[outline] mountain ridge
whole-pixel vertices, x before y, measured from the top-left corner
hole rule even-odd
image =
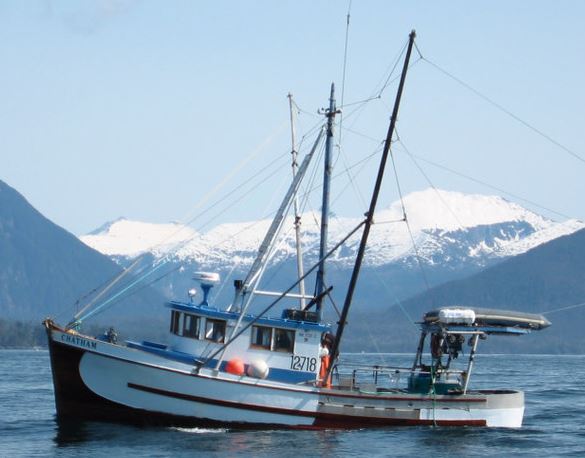
[[[420,267],[413,256],[403,256],[390,263],[364,265],[351,314],[344,350],[412,351],[416,336],[412,323],[430,308],[455,304],[495,308],[499,306],[531,312],[545,311],[585,301],[585,230],[578,230],[582,222],[556,223],[534,214],[522,219],[523,210],[512,209],[519,217],[512,221],[499,221],[495,218],[481,220],[487,225],[469,226],[473,219],[468,215],[459,222],[458,229],[445,223],[425,230],[419,236],[433,241],[431,256],[427,256],[425,268],[427,284],[421,280]],[[0,181],[0,303],[4,319],[38,321],[48,315],[55,316],[62,306],[72,307],[73,302],[87,291],[121,273],[120,265],[82,243],[73,235],[51,222],[37,211],[17,191]],[[165,297],[188,300],[187,291],[193,287],[192,272],[206,266],[187,262],[185,270],[178,269],[188,258],[169,259],[162,276],[168,280],[158,291],[149,286],[129,300],[128,307],[117,307],[107,319],[114,324],[134,323],[133,337],[165,338],[168,316],[163,304]],[[561,353],[566,352],[585,352],[585,345],[579,337],[583,310],[577,308],[553,316],[551,329],[518,340],[514,351]],[[350,270],[343,261],[353,254],[350,245],[340,254],[327,275],[328,284],[336,285],[332,294],[337,304],[344,295]],[[282,269],[269,268],[265,276],[269,283],[279,277],[288,282],[295,277],[296,265],[292,260],[283,264]],[[537,245],[522,253],[507,258],[483,255],[497,253],[501,243],[504,248],[520,243],[530,246],[529,237],[536,237]],[[233,297],[233,292],[220,286],[214,292],[213,301],[222,307]],[[243,224],[219,225],[212,230],[219,237],[229,237]],[[229,285],[228,276],[240,274],[231,262],[224,271],[223,285]],[[162,232],[166,236],[183,228],[175,223],[168,223]],[[145,268],[150,268],[157,257],[149,252],[143,259]],[[129,220],[119,219],[103,229],[108,231]],[[329,306],[325,317],[333,323],[337,319]],[[564,230],[573,231],[566,235],[542,242],[552,235],[556,236]],[[338,220],[333,225],[334,232],[344,227]],[[497,351],[510,350],[505,345],[492,347]],[[160,225],[149,225],[152,232],[160,231]],[[397,312],[396,305],[405,311],[409,319]],[[498,219],[507,219],[505,206]],[[477,248],[482,256],[469,251],[469,247]],[[144,246],[151,241],[145,237],[139,240]],[[375,342],[369,346],[365,339],[368,335]],[[205,235],[194,231],[189,234],[201,238]],[[281,289],[282,284],[273,284],[274,290]],[[496,200],[497,205],[505,205],[504,200]],[[183,235],[179,243],[185,243],[187,235]],[[257,230],[256,238],[261,238],[263,234]],[[542,231],[550,231],[548,235],[541,237]],[[144,228],[143,222],[133,227]]]
[[[3,319],[28,321],[33,320],[39,324],[43,318],[49,316],[62,318],[64,311],[71,315],[65,317],[69,319],[84,300],[88,301],[91,296],[86,296],[98,286],[118,276],[122,270],[120,266],[107,257],[83,243],[74,235],[50,221],[37,210],[17,191],[0,179],[0,307]],[[139,308],[145,310],[154,310],[164,299],[154,290],[150,289],[129,299],[126,305],[130,311]]]
[[[561,237],[462,279],[449,281],[413,296],[400,303],[400,308],[411,316],[406,316],[387,304],[386,313],[381,315],[374,329],[367,330],[383,343],[384,351],[394,351],[406,349],[401,346],[403,341],[416,338],[409,320],[422,318],[423,313],[434,308],[452,305],[498,309],[505,309],[544,314],[551,320],[552,326],[543,331],[533,333],[521,339],[495,339],[490,344],[491,350],[507,352],[512,344],[516,352],[563,353],[585,353],[585,342],[580,337],[582,333],[583,309],[585,302],[585,230],[580,230],[572,234]],[[361,310],[354,314],[353,319],[361,330],[367,321],[367,311]],[[356,341],[348,343],[350,347],[356,346]]]
[[[584,223],[574,220],[554,222],[498,196],[470,195],[455,192],[428,189],[407,195],[403,201],[418,252],[414,252],[409,230],[404,224],[397,225],[403,218],[401,201],[394,202],[388,208],[377,213],[376,222],[371,233],[366,264],[377,266],[421,255],[428,264],[438,263],[437,250],[447,252],[450,247],[456,247],[460,257],[465,251],[468,258],[478,260],[479,265],[485,265],[481,258],[498,258],[516,255],[555,238],[568,234],[585,227]],[[170,253],[177,259],[220,268],[224,262],[235,262],[243,266],[250,265],[269,225],[269,220],[220,224],[203,233],[178,223],[158,224],[119,219],[95,232],[79,237],[85,243],[104,254],[117,258],[130,258],[149,252],[157,259]],[[313,214],[304,214],[302,243],[308,260],[317,260],[319,229]],[[329,240],[333,244],[359,223],[360,219],[344,217],[331,218]],[[347,242],[342,253],[333,256],[330,262],[350,265],[358,246],[357,238]],[[290,233],[276,253],[276,259],[281,260],[295,255],[294,236]],[[288,218],[285,224],[292,228],[292,218]]]

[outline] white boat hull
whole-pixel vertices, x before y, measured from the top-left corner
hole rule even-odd
[[[208,369],[193,373],[193,366],[170,360],[135,349],[65,332],[57,328],[48,328],[57,412],[60,418],[82,418],[135,423],[266,428],[348,428],[368,426],[417,425],[521,427],[524,408],[523,393],[518,391],[472,392],[465,395],[427,395],[402,392],[372,393],[298,385],[233,375]]]

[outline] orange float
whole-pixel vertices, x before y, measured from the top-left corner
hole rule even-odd
[[[243,375],[245,371],[243,361],[239,358],[233,358],[227,362],[225,367],[225,371],[231,374],[238,375]]]

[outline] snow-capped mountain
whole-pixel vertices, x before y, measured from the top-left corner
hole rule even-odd
[[[408,194],[403,201],[409,225],[405,222],[401,202],[397,201],[377,213],[365,262],[367,266],[376,267],[397,263],[410,264],[417,262],[416,254],[424,264],[454,269],[471,264],[481,267],[489,263],[525,252],[536,246],[585,227],[584,223],[574,220],[556,222],[538,215],[498,196],[472,195],[433,189]],[[81,238],[83,242],[95,249],[116,259],[132,258],[143,253],[150,253],[156,258],[168,255],[174,260],[208,269],[222,270],[234,267],[245,268],[252,263],[257,249],[269,225],[269,220],[221,224],[203,233],[178,223],[156,224],[133,221],[121,218]],[[304,214],[302,220],[302,241],[308,264],[317,259],[319,234],[318,215]],[[358,218],[336,218],[331,218],[329,242],[332,246],[360,222]],[[285,224],[285,234],[274,256],[274,260],[281,261],[295,254],[292,217]],[[342,268],[352,263],[360,238],[356,237],[339,250],[331,261]]]

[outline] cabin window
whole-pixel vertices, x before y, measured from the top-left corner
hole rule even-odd
[[[171,319],[170,332],[177,335],[181,335],[181,329],[180,324],[181,312],[180,312],[173,310],[171,315]]]
[[[292,330],[274,328],[274,340],[273,351],[279,351],[293,353],[294,348],[295,332]]]
[[[225,338],[226,322],[222,320],[207,319],[206,322],[205,339],[208,340],[220,343],[223,343]]]
[[[198,339],[199,337],[199,317],[189,314],[185,314],[184,317],[183,336]]]
[[[270,350],[271,346],[272,336],[272,328],[268,327],[260,326],[252,326],[251,339],[251,347],[258,348],[262,348]]]

